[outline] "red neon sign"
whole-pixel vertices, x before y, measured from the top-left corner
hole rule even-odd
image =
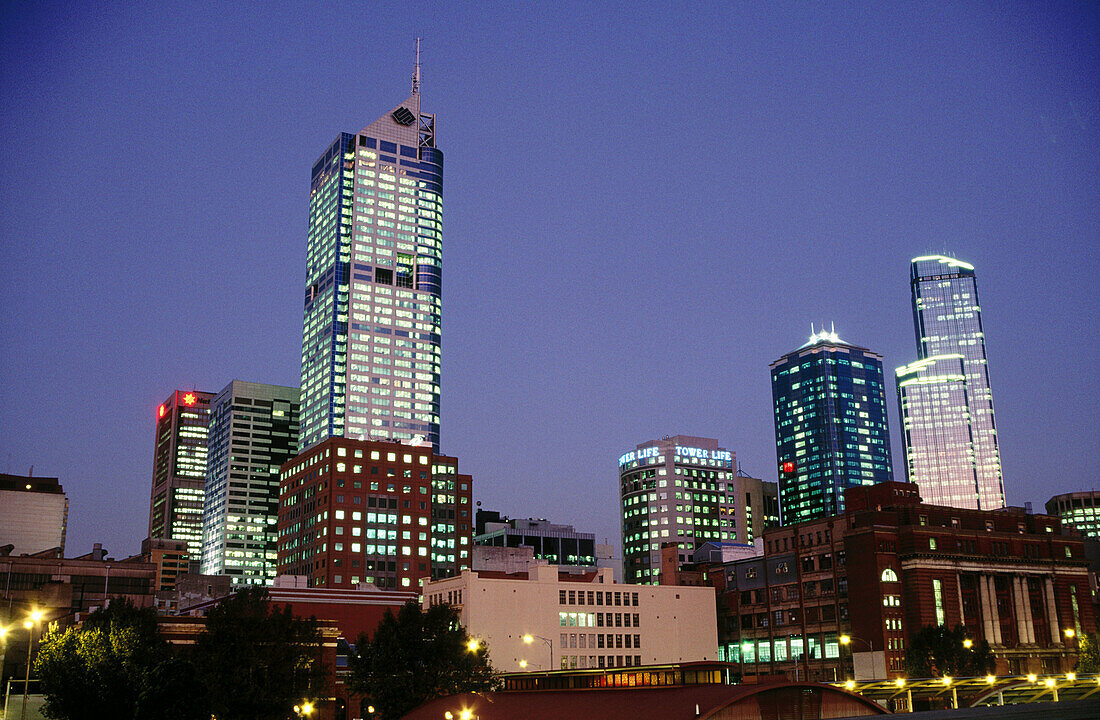
[[[197,398],[194,393],[188,393],[184,395],[183,400],[184,404],[190,406],[196,404]]]
[[[162,418],[164,417],[166,413],[166,408],[164,404],[160,405],[157,412],[157,416],[158,418]]]
[[[786,461],[781,464],[781,469],[783,473],[790,474],[795,472],[795,464],[790,461]]]

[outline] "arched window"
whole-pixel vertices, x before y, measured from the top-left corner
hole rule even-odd
[[[882,582],[898,582],[898,576],[894,570],[890,568],[887,568],[882,572],[881,579]]]

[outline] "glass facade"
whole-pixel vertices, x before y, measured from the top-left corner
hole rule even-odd
[[[1047,514],[1059,516],[1064,525],[1072,527],[1090,540],[1100,540],[1100,492],[1094,491],[1083,491],[1054,496],[1045,504]]]
[[[624,582],[630,584],[659,584],[661,544],[674,543],[678,546],[678,561],[689,562],[692,551],[703,542],[737,541],[737,516],[742,485],[736,475],[734,453],[719,446],[717,440],[688,436],[675,436],[642,444],[619,457]]]
[[[978,508],[980,498],[969,409],[967,380],[961,355],[954,354],[931,357],[897,369],[896,374],[899,409],[902,420],[908,478],[919,486],[923,500],[930,504],[957,507]]]
[[[207,452],[207,436],[209,420],[209,404],[214,394],[205,392],[176,390],[156,411],[157,418],[153,477],[150,504],[149,537],[181,540],[187,542],[190,557],[200,557],[202,543],[202,520]]]
[[[977,509],[995,509],[1005,506],[1001,465],[980,308],[973,265],[946,256],[934,255],[915,258],[911,264],[911,286],[914,321],[919,361],[897,371],[899,399],[905,436],[908,479],[918,484],[925,502]]]
[[[209,575],[230,575],[233,584],[271,584],[277,573],[277,544],[276,523],[278,514],[279,468],[296,455],[299,437],[299,389],[295,388],[244,382],[235,380],[211,401],[205,493],[201,573]]]
[[[782,524],[787,525],[844,512],[843,493],[846,488],[892,480],[892,475],[883,372],[880,356],[866,349],[843,342],[833,333],[823,331],[812,335],[808,343],[771,364]]]
[[[356,134],[342,133],[314,165],[312,173],[303,324],[301,445],[304,449],[335,435],[370,440],[428,441],[438,452],[441,355],[442,201],[442,153],[435,146],[435,116],[420,113],[420,95],[416,90],[404,103]]]

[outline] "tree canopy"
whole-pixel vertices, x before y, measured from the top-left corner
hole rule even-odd
[[[388,610],[372,638],[360,637],[355,652],[349,659],[351,689],[366,696],[366,702],[374,706],[376,720],[395,720],[428,700],[458,693],[491,690],[499,686],[489,661],[488,649],[481,643],[471,650],[470,637],[459,624],[456,610],[448,605],[436,605],[424,612],[416,601],[409,601],[395,614]]]
[[[906,654],[906,671],[910,677],[921,678],[949,676],[954,677],[974,677],[991,673],[995,668],[995,662],[988,644],[985,640],[974,639],[969,631],[962,625],[956,625],[952,630],[943,625],[935,626],[930,625],[923,628],[911,637]],[[971,647],[966,647],[966,641],[970,641]]]
[[[295,703],[319,696],[324,675],[324,669],[318,656],[320,634],[316,621],[294,618],[288,606],[275,607],[268,601],[266,588],[254,586],[237,592],[222,601],[207,617],[206,630],[197,640],[193,657],[196,674],[208,693],[210,711],[221,720],[282,720]]]
[[[151,609],[138,609],[125,600],[114,599],[108,608],[91,614],[80,627],[47,634],[43,639],[34,665],[46,696],[44,714],[57,720],[206,720],[213,714],[221,720],[285,720],[296,703],[321,696],[324,671],[319,657],[320,635],[315,621],[294,618],[288,608],[273,608],[263,587],[241,590],[222,601],[208,616],[205,630],[192,648],[172,649],[157,633],[156,613]]]
[[[1083,673],[1100,673],[1100,639],[1096,633],[1083,633],[1078,636],[1078,644],[1079,656],[1075,671]]]
[[[166,642],[157,635],[155,613],[151,608],[137,609],[128,600],[116,599],[106,608],[91,614],[80,629],[70,628],[62,632],[50,632],[42,639],[35,661],[35,673],[39,676],[46,699],[43,713],[58,720],[116,718],[185,720],[204,717],[201,695],[192,674],[179,668],[180,663],[171,653]]]

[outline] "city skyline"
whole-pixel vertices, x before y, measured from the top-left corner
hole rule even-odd
[[[156,404],[166,388],[220,388],[233,377],[285,385],[299,382],[304,169],[339,131],[386,112],[407,89],[413,37],[424,36],[425,89],[445,124],[448,165],[447,324],[442,452],[459,457],[478,485],[476,498],[511,515],[548,514],[616,541],[618,504],[613,458],[638,438],[680,433],[722,438],[754,477],[776,480],[767,364],[799,339],[810,322],[830,321],[898,366],[912,359],[904,269],[910,257],[942,250],[980,267],[1009,504],[1087,487],[1097,475],[1096,434],[1085,421],[1096,401],[1095,366],[1096,255],[1098,138],[1096,9],[1057,4],[1047,10],[877,8],[765,13],[727,8],[705,22],[645,7],[628,33],[611,9],[546,15],[537,35],[522,12],[490,7],[484,17],[428,13],[414,30],[399,7],[380,6],[378,18],[341,24],[333,7],[303,15],[279,7],[257,27],[245,13],[188,10],[169,26],[151,10],[15,9],[5,31],[3,88],[11,117],[0,137],[12,160],[2,175],[5,245],[3,377],[0,381],[0,458],[4,471],[58,476],[70,497],[70,553],[101,540],[117,556],[136,551],[146,521],[150,443]],[[315,46],[334,27],[346,46],[375,21],[394,41],[348,57]],[[77,157],[43,166],[34,150],[51,144],[46,128],[81,127]],[[584,50],[562,55],[566,39]]]

